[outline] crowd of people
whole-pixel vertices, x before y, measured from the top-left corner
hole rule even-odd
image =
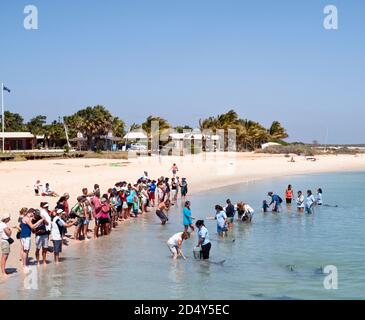
[[[190,238],[191,233],[197,232],[197,243],[193,254],[198,253],[199,259],[208,260],[211,248],[208,231],[203,220],[198,220],[192,215],[191,202],[186,199],[188,192],[188,184],[186,178],[180,179],[177,175],[178,169],[175,163],[171,169],[173,178],[161,177],[155,180],[150,178],[147,171],[134,184],[124,181],[118,182],[102,194],[99,184],[95,184],[92,191],[85,187],[81,189],[75,205],[70,206],[70,195],[66,192],[59,198],[55,207],[51,209],[48,202],[44,201],[40,202],[39,208],[22,208],[19,212],[18,222],[16,226],[16,237],[21,245],[20,259],[25,270],[28,266],[33,234],[35,243],[35,264],[47,264],[47,252],[53,252],[55,263],[59,263],[63,245],[68,245],[70,237],[76,241],[87,241],[109,235],[113,229],[121,222],[143,215],[153,208],[162,225],[168,223],[168,211],[180,198],[183,204],[182,217],[182,230],[168,239],[167,244],[174,259],[180,257],[187,259],[182,250],[182,242]],[[219,204],[215,205],[215,216],[206,218],[216,220],[218,235],[225,238],[232,229],[237,214],[237,221],[251,224],[255,210],[248,204],[244,202],[233,203],[228,198],[224,207]],[[1,272],[6,275],[6,264],[10,251],[10,245],[14,242],[11,228],[7,225],[10,221],[10,215],[2,215],[0,224],[1,246],[2,255],[1,262]],[[309,189],[305,198],[301,191],[297,193],[296,203],[298,211],[312,214],[314,205],[322,205],[322,191],[320,187],[315,197]],[[265,213],[271,208],[273,213],[280,212],[282,197],[272,192],[268,192],[271,202],[264,200],[262,208]],[[47,182],[45,190],[38,179],[34,188],[36,196],[59,196],[51,190]],[[285,191],[286,204],[290,206],[294,198],[294,190],[290,184]],[[72,236],[66,231],[70,227],[74,227]],[[95,220],[93,230],[89,229],[91,220]]]
[[[301,189],[297,193],[297,197],[294,199],[294,192],[292,186],[289,184],[285,191],[285,196],[286,204],[289,208],[294,200],[295,199],[296,206],[298,212],[305,212],[309,214],[314,214],[314,207],[317,205],[323,205],[322,196],[322,189],[320,188],[317,189],[316,196],[313,195],[312,191],[308,189],[305,197]],[[271,202],[269,203],[265,200],[263,201],[262,208],[263,212],[267,212],[272,205],[272,212],[281,212],[281,205],[283,201],[281,197],[273,192],[269,192],[268,195],[271,199]]]
[[[39,208],[24,208],[20,210],[15,232],[21,248],[20,257],[25,271],[30,263],[29,255],[32,245],[32,239],[34,234],[35,258],[34,264],[47,264],[47,254],[52,251],[55,263],[59,263],[63,245],[68,245],[70,237],[76,241],[88,241],[92,238],[96,238],[109,235],[112,230],[121,222],[137,217],[147,212],[151,208],[156,207],[156,214],[160,211],[166,214],[166,220],[161,220],[162,224],[166,224],[168,212],[171,206],[175,205],[179,196],[184,200],[188,192],[188,186],[186,178],[180,179],[177,175],[178,169],[175,163],[171,169],[173,178],[161,177],[155,180],[149,178],[147,171],[134,184],[126,181],[117,182],[114,186],[102,193],[99,185],[95,184],[92,191],[85,187],[81,189],[76,202],[70,206],[70,196],[67,192],[60,196],[55,207],[51,209],[49,203],[45,201],[40,202]],[[2,258],[1,263],[2,273],[6,275],[6,264],[10,251],[10,245],[15,241],[12,237],[12,230],[8,225],[10,221],[10,215],[3,215],[1,219],[0,227]],[[51,189],[47,182],[44,187],[38,179],[34,186],[34,196],[53,197],[58,197],[58,194]],[[74,227],[72,236],[66,232],[69,227]],[[91,220],[95,220],[93,230],[89,229]]]
[[[255,211],[250,205],[244,202],[239,202],[235,205],[227,198],[225,208],[220,205],[215,205],[215,216],[206,218],[209,220],[216,220],[217,234],[221,237],[227,237],[233,226],[235,220],[240,222],[251,223]],[[192,234],[195,230],[193,222],[196,218],[192,217],[191,205],[190,201],[186,201],[183,211],[183,220],[184,230],[174,235],[166,242],[175,260],[180,256],[184,259],[186,258],[182,250],[182,242],[190,238],[189,227]],[[313,195],[311,190],[307,190],[307,195],[305,198],[301,190],[297,192],[296,205],[299,213],[305,212],[309,214],[314,214],[314,206],[323,204],[322,197],[322,189],[318,187],[316,196]],[[198,230],[198,242],[194,252],[194,256],[197,252],[197,257],[204,260],[209,259],[209,254],[211,247],[211,243],[209,239],[209,233],[204,224],[204,220],[198,220],[195,225]],[[275,214],[281,211],[281,205],[283,201],[281,197],[273,192],[268,192],[268,197],[271,197],[271,203],[264,199],[262,207],[263,212],[268,212],[270,208],[273,213]],[[285,198],[287,207],[290,208],[294,197],[293,187],[289,184],[285,191]],[[237,213],[237,218],[235,218]]]

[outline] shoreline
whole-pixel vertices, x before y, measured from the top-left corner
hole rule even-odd
[[[103,191],[118,181],[125,180],[133,182],[146,170],[153,179],[162,175],[169,176],[168,170],[172,163],[176,162],[183,176],[187,178],[189,186],[188,196],[194,195],[211,190],[273,178],[312,174],[361,171],[365,170],[365,156],[361,155],[357,156],[318,156],[315,163],[298,156],[295,163],[290,163],[287,158],[282,155],[267,155],[248,153],[225,154],[208,154],[180,157],[139,158],[122,161],[117,161],[113,159],[77,159],[53,160],[39,160],[24,162],[4,163],[0,165],[0,179],[5,182],[8,188],[0,190],[1,199],[4,199],[0,213],[10,212],[12,219],[9,225],[12,229],[14,241],[6,268],[18,270],[15,275],[23,274],[22,266],[19,260],[20,250],[19,240],[15,239],[15,231],[12,227],[16,225],[18,210],[24,206],[38,208],[40,201],[49,201],[51,209],[59,198],[37,197],[33,195],[33,185],[36,179],[40,178],[42,182],[50,182],[54,190],[60,194],[68,191],[71,196],[69,204],[73,206],[84,185],[90,188],[95,183],[99,183]],[[89,243],[95,239],[92,238],[88,241],[79,241],[70,239],[67,247],[83,243]],[[126,227],[130,221],[119,222],[118,226],[112,233]],[[35,244],[34,237],[32,237],[32,246],[29,256],[34,259]],[[47,258],[49,264],[53,264],[53,253],[48,253]],[[65,171],[69,173],[75,172],[76,177],[61,174]],[[115,172],[115,168],[128,169],[127,172]],[[12,201],[14,194],[21,193],[20,197],[15,197],[17,201]],[[154,212],[154,208],[150,208],[148,215]],[[73,234],[73,228],[69,228],[69,234]],[[89,227],[93,230],[93,220]],[[93,175],[88,171],[92,167]],[[80,171],[74,171],[75,167]],[[68,249],[64,247],[66,254]],[[25,186],[20,183],[25,182]],[[13,177],[9,179],[8,175]]]

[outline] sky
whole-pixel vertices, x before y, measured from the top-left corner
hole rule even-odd
[[[51,0],[0,0],[0,80],[13,91],[5,94],[5,109],[22,114],[26,121],[39,114],[47,115],[49,122],[65,115],[69,115],[84,107],[101,104],[128,124],[142,122],[150,115],[165,117],[172,125],[188,125],[197,128],[199,119],[217,115],[234,108],[240,117],[260,122],[268,127],[274,119],[280,121],[289,133],[289,141],[332,143],[365,143],[364,127],[365,107],[365,1],[361,0],[173,0],[93,0]],[[38,8],[38,30],[26,30],[23,25],[24,7],[30,3]],[[323,27],[324,7],[329,4],[336,5],[338,12],[338,30],[327,30]]]

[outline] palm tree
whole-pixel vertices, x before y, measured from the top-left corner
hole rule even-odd
[[[279,141],[288,137],[288,135],[285,129],[281,126],[280,122],[276,121],[274,121],[271,126],[269,130],[270,139],[274,141]]]
[[[88,107],[79,111],[71,116],[64,117],[64,120],[67,126],[77,132],[81,132],[87,140],[88,149],[91,150],[94,143],[103,135],[107,135],[109,131],[113,129],[113,122],[114,118],[108,110],[104,106],[98,105],[93,107]]]

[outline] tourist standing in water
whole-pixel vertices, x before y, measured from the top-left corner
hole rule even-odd
[[[227,206],[225,208],[225,212],[226,212],[228,228],[229,230],[233,228],[233,223],[236,209],[235,211],[235,208],[233,204],[232,204],[230,199],[227,199],[226,202]]]
[[[23,266],[25,269],[28,265],[28,257],[31,246],[31,238],[32,230],[34,230],[42,223],[47,221],[43,218],[41,218],[38,222],[34,224],[33,225],[32,220],[34,217],[34,209],[29,209],[22,219],[20,226],[20,237],[22,244],[22,258]]]
[[[304,194],[303,196],[302,191],[298,191],[297,196],[296,202],[297,204],[297,209],[299,212],[303,212],[305,207],[304,200],[305,200],[304,198]]]
[[[270,196],[272,200],[271,201],[269,204],[269,206],[273,205],[272,211],[275,212],[279,212],[280,208],[280,205],[282,201],[280,197],[276,194],[272,193],[274,192],[270,192],[269,191],[268,196]]]
[[[0,231],[1,251],[2,255],[1,258],[1,270],[3,275],[7,275],[6,268],[6,264],[8,257],[10,253],[10,244],[14,242],[14,241],[11,237],[12,231],[7,225],[10,221],[10,214],[5,214],[1,216],[0,227]]]
[[[186,201],[185,204],[183,211],[183,217],[184,231],[187,232],[189,227],[190,227],[192,232],[194,232],[193,219],[196,219],[192,217],[191,208],[190,209],[191,204],[190,201]]]
[[[215,218],[217,221],[217,232],[219,236],[227,236],[227,217],[226,213],[223,208],[219,205],[217,205],[215,206],[216,214]]]
[[[187,178],[182,178],[181,184],[180,185],[181,197],[182,201],[185,201],[186,196],[188,192],[188,185],[186,179]]]
[[[291,185],[290,183],[285,191],[286,204],[289,206],[292,203],[293,195],[294,192]]]
[[[54,259],[55,263],[60,263],[59,256],[62,251],[62,232],[63,228],[68,228],[72,226],[76,221],[76,219],[70,221],[66,223],[64,220],[59,217],[65,212],[61,209],[58,209],[53,212],[53,217],[52,224],[51,233],[53,244]]]
[[[172,237],[171,236],[167,242],[167,244],[173,256],[173,259],[177,259],[180,254],[185,261],[186,259],[186,258],[182,250],[182,245],[183,241],[188,239],[190,238],[190,234],[187,232],[181,232],[174,234]]]
[[[313,195],[311,190],[307,190],[307,196],[305,202],[305,209],[306,213],[311,214],[313,214],[313,207],[315,203],[315,197]]]
[[[321,205],[323,204],[322,197],[322,189],[320,188],[318,188],[316,198],[316,203],[317,205]]]
[[[211,243],[209,239],[209,234],[208,230],[205,226],[203,220],[198,220],[195,225],[198,229],[198,243],[196,247],[201,247],[200,258],[204,260],[208,260],[211,248]],[[222,210],[223,212],[223,207]]]

